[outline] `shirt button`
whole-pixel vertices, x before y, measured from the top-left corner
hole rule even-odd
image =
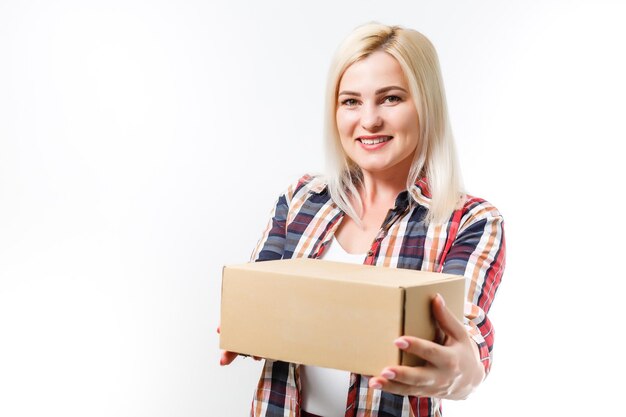
[[[374,254],[375,253],[371,250],[370,249],[367,253],[368,256],[373,256]]]

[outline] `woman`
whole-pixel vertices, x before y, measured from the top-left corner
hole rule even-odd
[[[342,44],[336,54],[328,78],[326,128],[329,174],[325,177],[303,176],[279,197],[268,226],[252,256],[254,261],[300,257],[318,258],[465,275],[467,298],[464,323],[459,322],[448,310],[440,295],[432,300],[433,314],[445,336],[442,344],[407,336],[392,341],[398,348],[426,359],[428,365],[417,367],[389,366],[373,377],[267,360],[252,405],[252,416],[316,415],[332,416],[437,416],[441,414],[441,399],[465,399],[483,380],[490,368],[493,330],[487,315],[504,269],[503,221],[498,211],[486,201],[463,193],[437,56],[431,43],[417,31],[371,23],[357,28]],[[220,364],[230,364],[237,354],[224,351]]]

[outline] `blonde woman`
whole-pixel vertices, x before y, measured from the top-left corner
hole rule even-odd
[[[502,216],[488,201],[463,193],[453,139],[448,120],[445,95],[436,52],[426,37],[414,30],[372,23],[356,28],[340,46],[331,65],[327,88],[326,137],[328,171],[326,176],[304,176],[294,183],[278,199],[267,228],[252,256],[253,261],[305,257],[465,275],[467,281],[465,319],[460,323],[449,311],[440,295],[432,300],[433,315],[446,336],[441,344],[408,336],[388,341],[400,349],[426,359],[427,365],[418,367],[388,366],[378,375],[370,377],[334,370],[267,360],[252,403],[251,416],[397,417],[441,415],[441,399],[464,399],[481,383],[490,369],[494,333],[487,315],[503,273],[505,252]],[[221,365],[230,364],[238,354],[223,351]]]

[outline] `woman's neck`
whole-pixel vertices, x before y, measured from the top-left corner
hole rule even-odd
[[[378,174],[373,174],[363,170],[363,185],[360,191],[360,196],[365,209],[369,207],[373,207],[382,205],[392,207],[398,194],[406,189],[406,181],[407,175],[391,175],[387,176]]]

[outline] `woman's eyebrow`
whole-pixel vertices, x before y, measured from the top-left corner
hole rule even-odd
[[[408,93],[404,88],[397,86],[389,86],[376,90],[375,93],[376,95],[387,92],[391,90],[400,90],[404,92],[404,93]],[[338,95],[349,95],[361,97],[361,94],[357,92],[344,90],[345,91],[341,91]]]

